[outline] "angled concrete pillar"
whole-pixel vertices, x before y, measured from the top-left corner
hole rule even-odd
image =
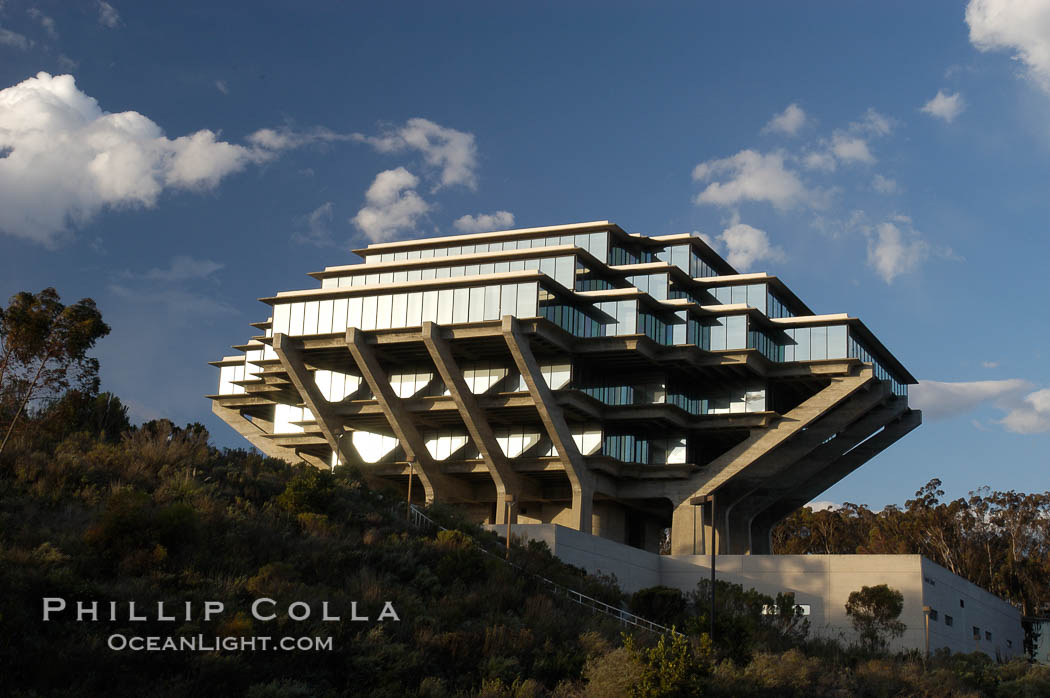
[[[506,495],[514,496],[515,506],[511,507],[511,524],[516,523],[518,509],[521,502],[540,497],[537,485],[516,473],[500,447],[484,411],[467,385],[462,371],[455,360],[447,341],[441,336],[440,327],[435,323],[428,321],[422,324],[422,336],[424,344],[456,405],[457,409],[493,480],[496,491],[496,524],[506,524]]]
[[[364,333],[356,328],[348,328],[345,337],[346,345],[385,416],[391,429],[398,439],[409,460],[414,461],[418,467],[415,472],[424,488],[427,504],[437,501],[453,502],[474,500],[468,484],[441,472],[439,464],[432,457],[410,413],[405,407],[401,398],[395,394],[387,374],[377,359],[373,346],[369,344]]]
[[[324,397],[306,366],[303,358],[301,341],[282,333],[277,333],[273,338],[273,347],[286,373],[318,425],[326,441],[334,453],[339,454],[341,462],[358,467],[366,479],[377,485],[377,481],[363,469],[364,464],[344,429],[343,424],[330,408],[330,404]]]
[[[753,529],[767,530],[771,531],[781,520],[804,505],[917,427],[921,424],[921,411],[907,410],[899,418],[888,424],[874,435],[844,453],[836,460],[803,483],[794,488],[756,517],[752,525]]]
[[[561,409],[556,402],[553,393],[544,379],[538,363],[515,318],[509,315],[502,318],[502,333],[517,367],[526,385],[546,432],[553,443],[568,477],[572,490],[572,505],[570,526],[586,533],[591,533],[593,498],[595,487],[594,478],[588,470],[572,436]]]

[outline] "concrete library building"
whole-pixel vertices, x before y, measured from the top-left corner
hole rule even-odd
[[[1018,610],[919,556],[783,556],[770,554],[773,526],[921,424],[921,413],[908,407],[907,386],[917,381],[860,319],[844,314],[816,314],[775,275],[737,272],[696,235],[631,235],[609,220],[586,223],[378,243],[355,251],[364,261],[313,272],[314,288],[282,292],[261,300],[271,308],[254,336],[220,361],[219,391],[210,397],[214,412],[264,454],[324,468],[351,463],[373,485],[395,489],[415,503],[448,502],[479,521],[544,541],[565,561],[616,576],[627,591],[658,584],[690,590],[708,573],[708,554],[716,552],[719,578],[767,592],[793,591],[816,631],[853,639],[843,606],[850,591],[884,582],[905,594],[903,646],[983,651],[1003,658],[1021,653],[1023,634]]]

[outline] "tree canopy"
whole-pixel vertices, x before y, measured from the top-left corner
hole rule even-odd
[[[0,445],[0,454],[7,444],[20,418],[38,402],[53,402],[72,389],[90,395],[97,394],[99,386],[99,361],[86,355],[97,341],[110,332],[93,300],[85,298],[69,306],[63,305],[55,288],[47,288],[35,295],[24,291],[12,296],[6,309],[0,309],[0,423],[4,428],[4,435]]]

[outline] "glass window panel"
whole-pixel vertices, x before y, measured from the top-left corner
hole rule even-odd
[[[726,346],[726,322],[729,318],[719,318],[711,325],[710,332],[710,350],[713,351],[725,350]]]
[[[828,335],[827,338],[827,358],[831,359],[836,358],[844,358],[847,356],[846,349],[846,342],[847,328],[843,325],[833,326],[827,328]]]
[[[618,326],[617,331],[618,335],[633,334],[637,333],[637,301],[619,301],[617,309]]]
[[[329,334],[332,330],[333,300],[323,300],[318,303],[318,311],[317,334]]]
[[[479,264],[473,264],[471,265],[466,265],[464,268],[464,275],[469,276],[476,276],[481,272],[481,268]]]
[[[726,326],[726,349],[737,349],[746,348],[747,317],[742,315],[727,317]]]
[[[496,285],[492,285],[484,288],[484,320],[497,320],[500,316],[500,286]]]
[[[795,349],[795,361],[807,361],[811,359],[810,328],[795,328],[795,338],[796,342]]]
[[[376,329],[386,329],[391,327],[391,318],[392,296],[387,294],[377,297],[377,314],[375,326]]]
[[[423,292],[414,292],[407,295],[407,312],[405,325],[409,327],[420,326],[422,321],[423,297]]]
[[[318,319],[318,311],[319,301],[310,301],[305,303],[304,314],[304,318],[303,335],[312,335],[317,333]]]
[[[362,328],[361,320],[363,300],[360,296],[348,299],[347,314],[347,327]]]
[[[274,306],[273,319],[273,332],[288,334],[289,332],[290,306],[287,304],[278,304]]]
[[[764,283],[757,285],[751,285],[747,286],[747,304],[760,310],[765,314],[766,312],[766,299],[767,295]]]
[[[532,283],[517,284],[517,307],[515,315],[520,318],[536,317],[537,313],[538,284],[534,282]]]
[[[433,291],[427,291],[423,293],[423,307],[421,319],[422,322],[430,321],[433,322],[438,322],[438,298],[439,292],[435,290]]]
[[[453,320],[453,289],[443,289],[439,291],[437,307],[438,317],[437,323],[444,325],[451,323]]]
[[[827,328],[823,326],[821,327],[815,327],[811,328],[811,360],[822,360],[827,358]]]
[[[745,286],[733,286],[731,289],[731,298],[730,303],[735,304],[745,304],[747,301],[747,291]]]
[[[574,288],[575,266],[575,257],[560,257],[555,260],[555,268],[554,277],[557,282],[569,289]]]
[[[406,326],[408,294],[402,293],[393,295],[392,302],[390,328],[398,328]]]
[[[331,331],[339,333],[345,332],[346,326],[348,300],[346,297],[333,300],[332,323]]]
[[[469,301],[470,291],[468,287],[454,289],[452,323],[462,323],[468,321],[470,305]]]
[[[485,287],[475,287],[469,289],[468,318],[468,322],[477,322],[484,320],[485,291]]]
[[[513,315],[516,313],[517,291],[517,284],[506,284],[501,287],[500,307],[499,312],[500,317],[507,315]]]
[[[289,335],[303,335],[304,302],[300,302],[291,304]]]
[[[368,296],[363,298],[362,308],[361,329],[366,330],[374,330],[376,327],[376,318],[377,296]]]

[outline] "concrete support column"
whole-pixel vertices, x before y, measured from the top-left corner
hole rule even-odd
[[[573,439],[561,409],[544,378],[526,337],[522,335],[515,317],[507,315],[502,318],[502,333],[517,367],[527,387],[541,421],[556,450],[570,482],[572,493],[572,526],[585,533],[591,533],[593,497],[596,488],[594,475],[589,471]]]
[[[496,524],[505,524],[506,510],[505,499],[507,495],[513,495],[515,503],[510,516],[515,524],[518,508],[523,500],[538,498],[540,488],[514,471],[498,442],[484,411],[466,383],[463,372],[456,361],[448,342],[442,337],[440,326],[427,320],[422,326],[422,340],[437,370],[455,403],[461,418],[487,469],[496,489]]]
[[[752,554],[751,526],[751,513],[744,505],[731,507],[726,513],[725,522],[725,528],[727,532],[727,554]]]
[[[705,544],[706,531],[704,524],[702,506],[691,504],[690,498],[686,497],[675,506],[672,514],[671,537],[671,547],[670,551],[672,555],[681,555],[702,554],[706,551]]]
[[[385,416],[392,431],[398,439],[408,458],[417,464],[416,474],[424,488],[427,504],[437,501],[472,501],[473,497],[469,487],[463,482],[441,472],[440,467],[426,448],[425,443],[411,415],[393,389],[386,373],[379,362],[375,351],[362,331],[356,328],[348,328],[345,337],[346,344],[365,380],[368,384]]]

